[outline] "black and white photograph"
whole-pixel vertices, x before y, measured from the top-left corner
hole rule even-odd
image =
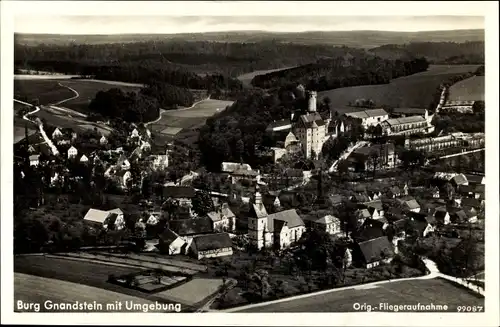
[[[498,325],[498,197],[498,2],[270,2],[230,1],[170,2],[2,1],[2,320],[44,323],[78,322],[66,314],[81,314],[94,323],[145,324],[147,314],[157,313],[146,322],[155,324],[280,325]],[[203,313],[185,318],[177,313]],[[46,322],[38,313],[52,313]]]

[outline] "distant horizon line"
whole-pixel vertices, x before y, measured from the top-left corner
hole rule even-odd
[[[202,32],[174,32],[170,33],[160,32],[159,33],[151,32],[123,33],[105,33],[101,34],[87,33],[48,33],[26,32],[14,32],[14,35],[46,35],[69,36],[99,36],[122,35],[175,35],[198,34],[223,33],[263,33],[284,34],[293,33],[297,34],[316,33],[329,33],[336,32],[340,33],[353,32],[370,32],[393,33],[431,33],[436,32],[469,31],[485,31],[485,28],[465,28],[463,29],[454,29],[432,30],[410,31],[379,30],[316,30],[294,31],[283,31],[261,30],[218,30]]]

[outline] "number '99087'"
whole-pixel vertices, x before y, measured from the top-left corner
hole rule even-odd
[[[483,306],[457,306],[457,311],[460,312],[483,312]]]

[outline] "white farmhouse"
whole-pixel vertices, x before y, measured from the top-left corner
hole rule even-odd
[[[78,153],[78,150],[73,146],[71,146],[68,150],[68,159],[70,159],[76,157]]]

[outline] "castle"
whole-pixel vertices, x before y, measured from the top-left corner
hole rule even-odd
[[[307,159],[316,159],[321,152],[324,144],[330,137],[337,137],[339,133],[345,132],[343,122],[339,121],[332,124],[331,112],[328,118],[324,119],[317,111],[317,92],[313,91],[307,92],[308,100],[307,112],[296,115],[292,113],[291,118],[277,122],[272,122],[266,130],[274,135],[282,135],[281,142],[285,144],[280,147],[276,147],[272,150],[280,154],[275,156],[275,160],[279,159],[284,153],[289,152],[287,148],[288,144],[292,144],[295,139],[302,149]]]

